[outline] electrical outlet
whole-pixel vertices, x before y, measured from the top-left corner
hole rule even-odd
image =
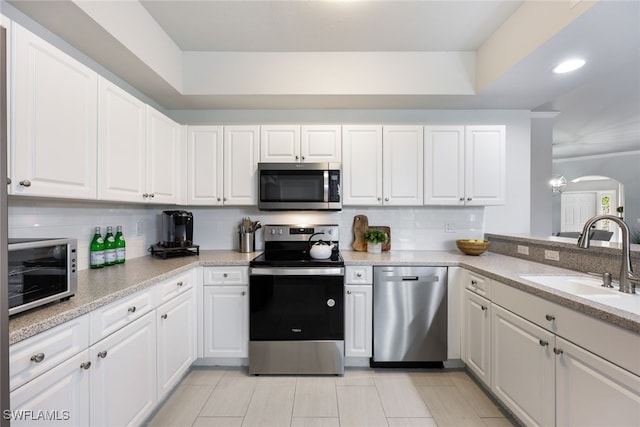
[[[139,221],[137,222],[136,223],[136,236],[143,236],[144,232],[144,223],[143,221]]]
[[[557,251],[550,250],[546,250],[544,251],[545,259],[549,260],[558,261],[559,261],[559,252]]]
[[[517,245],[517,253],[520,254],[525,255],[529,255],[529,247],[527,246],[521,245]]]
[[[445,232],[448,233],[454,233],[456,232],[455,223],[451,222],[445,222]]]

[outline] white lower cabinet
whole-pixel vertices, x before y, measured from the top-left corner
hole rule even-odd
[[[462,348],[462,359],[470,370],[482,381],[489,386],[491,382],[491,307],[490,301],[466,289],[464,290],[464,309],[465,315]]]
[[[13,391],[10,395],[11,406],[13,413],[11,421],[11,426],[38,426],[49,425],[82,427],[90,425],[89,409],[90,405],[90,367],[88,350],[85,350],[62,363],[32,381]]]
[[[555,350],[559,353],[556,357],[556,426],[640,426],[640,377],[609,362],[557,336]],[[639,349],[636,341],[635,350]]]
[[[162,400],[180,380],[196,358],[197,346],[197,340],[196,333],[197,329],[195,313],[196,309],[195,291],[191,289],[179,296],[157,308],[156,312],[157,332],[157,369],[158,401]]]
[[[372,357],[372,330],[373,326],[372,313],[373,313],[372,306],[373,289],[371,284],[366,285],[345,285],[345,357]]]
[[[493,303],[491,317],[492,321],[491,388],[494,394],[522,421],[527,425],[538,426],[554,426],[555,385],[554,387],[554,335],[547,331]]]
[[[235,286],[204,286],[204,357],[241,358],[248,357],[249,325],[249,308],[248,285],[239,285]]]
[[[129,426],[140,425],[154,409],[157,401],[156,380],[156,329],[155,312],[150,312],[90,347],[89,352],[92,373],[90,391],[91,400],[90,407],[91,426]]]

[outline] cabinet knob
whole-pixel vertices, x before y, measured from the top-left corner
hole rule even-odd
[[[223,273],[223,277],[226,278],[228,277],[228,274],[227,273]]]
[[[184,282],[181,281],[177,282],[177,286],[180,287],[184,286],[183,285],[183,283]]]
[[[305,160],[305,157],[303,156],[300,157],[302,158],[300,159]]]
[[[220,202],[221,200],[220,196],[219,198],[218,196],[217,201]]]
[[[475,280],[471,280],[471,284],[475,287],[477,286],[477,281]]]
[[[544,347],[549,345],[548,341],[540,339],[539,342],[540,346],[543,346]]]
[[[29,180],[23,180],[18,183],[22,186],[26,187],[30,187],[31,185],[31,181]]]
[[[241,294],[243,296],[247,295],[246,294],[246,291],[242,291]]]
[[[149,195],[148,193],[144,193],[143,192],[142,197],[146,199],[147,197],[148,199]]]
[[[389,201],[389,198],[387,197],[385,197],[385,201]]]
[[[9,185],[13,182],[12,181],[10,177],[7,177],[7,185]]]
[[[464,197],[460,197],[459,201],[460,199],[460,201],[464,201]]]
[[[468,196],[467,201],[471,201],[472,199],[473,198],[469,197]]]
[[[558,348],[554,348],[553,350],[556,355],[560,355],[563,354],[563,350]]]
[[[299,160],[299,156],[296,155],[295,158],[297,160]]]
[[[356,272],[356,277],[361,278],[362,277],[362,273],[358,272],[357,274]]]
[[[546,315],[545,316],[546,320],[549,321],[553,321],[555,320],[555,316],[548,314]]]
[[[133,306],[128,308],[128,312],[133,313],[136,311],[136,306]]]
[[[481,306],[482,311],[487,311],[488,307],[487,309],[487,306]]]
[[[149,193],[149,197],[152,198],[156,197],[155,196],[155,193]]]
[[[83,362],[80,366],[80,368],[86,370],[90,368],[91,364],[91,362],[89,361],[85,362]]]
[[[382,200],[381,197],[377,197],[377,200],[380,201]]]
[[[351,293],[353,292],[349,290],[348,289],[346,293],[349,295],[353,294]]]
[[[38,363],[42,362],[45,358],[45,354],[43,353],[38,353],[31,356],[30,360],[36,363]]]
[[[107,352],[105,349],[104,351],[100,351],[102,352],[97,353],[97,356],[100,358],[104,358],[102,359],[106,358],[107,354]]]
[[[167,319],[168,315],[169,314],[164,313],[166,314],[161,315],[161,319]]]

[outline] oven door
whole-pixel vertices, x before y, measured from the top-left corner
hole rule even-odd
[[[250,341],[344,340],[344,268],[267,268],[252,268],[250,278]]]

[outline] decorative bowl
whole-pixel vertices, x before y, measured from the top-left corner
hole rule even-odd
[[[459,250],[468,255],[479,255],[485,252],[490,246],[490,242],[486,240],[461,239],[463,240],[456,240],[456,244]]]

